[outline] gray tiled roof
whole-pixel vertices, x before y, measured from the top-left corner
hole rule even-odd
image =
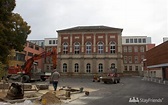
[[[119,28],[115,28],[106,26],[78,26],[76,27],[69,28],[67,29],[59,30],[56,32],[63,32],[76,31],[84,31],[97,30],[118,30],[122,31],[124,29]]]

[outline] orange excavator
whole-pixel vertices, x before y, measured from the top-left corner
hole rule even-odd
[[[45,52],[47,51],[40,53],[42,54],[37,54],[32,57],[26,61],[23,67],[18,66],[16,67],[10,67],[8,70],[8,75],[9,79],[20,81],[25,82],[29,82],[32,78],[33,75],[36,75],[31,72],[32,70],[32,68],[34,61],[42,58],[46,58],[46,57],[50,56],[52,57],[53,67],[54,68],[56,68],[57,58],[57,53],[56,48],[53,48],[52,51],[48,52]],[[44,74],[40,74],[40,76],[41,80],[45,81],[46,78]]]

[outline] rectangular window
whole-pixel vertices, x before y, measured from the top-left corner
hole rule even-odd
[[[134,39],[134,43],[137,43],[137,39]]]
[[[15,60],[20,61],[25,61],[25,54],[17,53],[16,52]]]
[[[140,48],[140,52],[144,52],[145,51],[144,46],[141,46]]]
[[[129,39],[126,39],[126,43],[129,43]]]
[[[91,46],[86,46],[86,53],[89,54],[91,53]]]
[[[49,66],[47,65],[46,69],[49,70]]]
[[[53,66],[50,66],[51,70],[53,70]]]
[[[127,63],[127,56],[124,56],[124,63]]]
[[[28,56],[33,56],[33,53],[29,52],[28,51]]]
[[[145,38],[141,40],[143,40],[143,43],[146,43],[146,39]]]
[[[127,71],[127,66],[124,66],[124,70]]]
[[[129,56],[129,63],[132,63],[132,56]]]
[[[80,50],[79,52],[80,49],[79,46],[75,46],[75,54],[79,54]]]
[[[124,52],[127,52],[127,48],[128,47],[124,46]]]
[[[128,52],[132,52],[132,47],[130,45],[128,48]]]
[[[103,65],[101,64],[99,64],[99,68],[98,72],[101,73],[103,73]]]
[[[65,62],[63,65],[63,72],[67,72],[67,64]]]
[[[52,44],[52,40],[49,40],[49,44]]]
[[[111,54],[115,54],[115,46],[110,46],[110,52]]]
[[[138,63],[138,56],[134,56],[134,62],[137,63]]]
[[[138,47],[136,46],[134,46],[134,52],[138,52]]]
[[[53,40],[53,44],[55,44],[55,40]]]
[[[141,39],[139,37],[138,42],[138,43],[142,43]]]
[[[63,54],[67,54],[68,52],[68,47],[69,46],[65,45],[63,47]]]
[[[130,39],[130,43],[133,43],[133,39]]]
[[[135,66],[135,71],[138,71],[138,66]]]
[[[101,54],[103,53],[103,46],[98,46],[98,53]]]
[[[132,71],[132,66],[129,66],[129,71]]]

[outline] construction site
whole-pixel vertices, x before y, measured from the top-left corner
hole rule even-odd
[[[81,95],[85,95],[88,96],[90,92],[82,87],[74,87],[63,85],[65,86],[61,86],[56,90],[58,91],[52,91],[54,90],[50,80],[50,77],[52,73],[48,74],[44,73],[37,73],[35,68],[34,61],[42,58],[46,58],[47,56],[51,56],[52,58],[53,64],[53,68],[56,68],[57,59],[56,58],[56,49],[51,50],[53,51],[47,52],[43,52],[39,54],[35,55],[27,60],[23,66],[12,66],[8,68],[7,73],[8,71],[7,75],[3,77],[0,83],[0,105],[12,105],[10,104],[18,105],[22,105],[24,102],[24,105],[32,104],[33,105],[52,105],[65,103],[76,98]]]
[[[59,105],[67,103],[79,98],[79,97],[84,96],[89,96],[89,93],[94,90],[87,88],[79,87],[61,86],[58,87],[57,91],[55,91],[53,90],[53,86],[47,82],[43,83],[38,82],[34,83],[27,83],[11,82],[7,82],[3,80],[1,80],[0,85],[0,105],[38,105]]]

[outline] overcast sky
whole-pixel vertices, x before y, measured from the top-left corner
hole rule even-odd
[[[32,32],[27,39],[35,40],[47,38],[53,38],[57,37],[56,30],[64,29],[79,26],[86,26],[101,25],[118,28],[123,28],[122,36],[145,36],[152,37],[152,43],[160,44],[163,40],[163,37],[168,37],[168,0],[16,0],[16,6],[14,11],[20,14],[23,18],[31,27]]]

